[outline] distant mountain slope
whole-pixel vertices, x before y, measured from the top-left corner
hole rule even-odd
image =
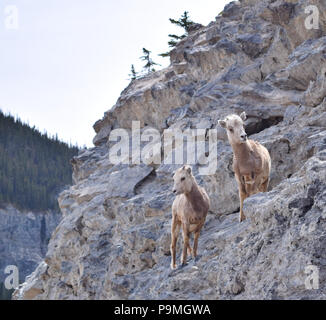
[[[6,266],[13,265],[18,267],[20,281],[24,281],[26,275],[30,274],[40,262],[46,253],[49,239],[61,218],[57,202],[58,192],[72,184],[72,171],[70,161],[78,152],[78,148],[67,145],[56,138],[49,138],[47,134],[43,134],[9,115],[5,115],[0,110],[0,300],[9,299],[12,291],[5,288],[3,283],[6,276],[4,272]]]
[[[47,134],[43,134],[9,115],[4,115],[0,110],[0,207],[9,203],[21,210],[43,211],[48,209],[55,210],[59,210],[57,203],[57,195],[64,186],[72,184],[72,171],[70,159],[78,153],[78,148],[74,146],[70,146],[56,138],[49,138]]]

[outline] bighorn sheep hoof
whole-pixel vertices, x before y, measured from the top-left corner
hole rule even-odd
[[[171,264],[171,269],[174,270],[177,268],[176,264],[172,265],[174,264]]]
[[[240,216],[239,221],[240,224],[242,222],[247,219],[246,218],[245,216]]]

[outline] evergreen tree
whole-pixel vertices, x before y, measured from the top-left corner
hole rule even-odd
[[[189,33],[190,29],[195,23],[190,19],[189,14],[186,10],[178,21],[174,19],[170,18],[169,17],[170,22],[175,25],[184,29],[184,34],[180,36],[173,34],[169,34],[170,39],[168,43],[168,44],[170,48],[174,48],[180,40],[184,39]],[[164,57],[168,57],[170,53],[171,52],[167,52],[165,53],[159,54],[159,56]]]
[[[137,71],[136,73],[133,63],[131,66],[131,73],[129,75],[130,78],[128,78],[132,81],[137,79]]]
[[[152,60],[150,56],[151,52],[145,48],[143,48],[143,54],[145,54],[141,57],[140,58],[141,60],[146,62],[145,66],[143,68],[147,73],[148,74],[152,72],[155,72],[155,70],[153,66],[158,65],[159,65]]]
[[[183,28],[187,34],[189,33],[190,29],[194,24],[193,20],[192,22],[188,14],[190,13],[186,11],[185,11],[179,20],[169,19],[171,23]]]

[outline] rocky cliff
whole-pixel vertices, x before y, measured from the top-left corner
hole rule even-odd
[[[16,265],[19,271],[19,277],[21,281],[34,270],[43,259],[47,251],[48,242],[52,233],[59,222],[61,217],[60,213],[50,211],[46,213],[22,212],[10,205],[0,209],[0,237],[1,241],[0,246],[0,282],[1,284],[8,275],[4,273],[5,269],[8,265]]]
[[[132,82],[122,93],[116,104],[95,125],[94,148],[82,152],[72,160],[74,185],[60,195],[59,201],[63,219],[51,237],[46,258],[14,295],[16,299],[304,299],[324,299],[326,290],[326,175],[326,5],[324,1],[291,0],[285,1],[259,0],[244,0],[228,4],[221,15],[207,26],[198,26],[170,53],[171,63],[169,67]],[[199,175],[200,163],[193,165],[197,180],[207,191],[211,199],[211,209],[199,240],[200,259],[196,262],[190,260],[185,268],[170,271],[170,242],[171,206],[173,199],[171,174],[178,165],[144,163],[140,164],[112,164],[109,160],[109,153],[114,143],[108,138],[115,128],[131,129],[133,119],[141,122],[140,133],[151,127],[159,130],[162,136],[166,129],[216,129],[217,170],[211,175]],[[232,152],[223,130],[218,128],[217,121],[230,113],[238,113],[247,112],[246,130],[249,136],[265,145],[271,154],[272,162],[271,182],[269,192],[247,198],[244,208],[247,220],[240,224],[238,220],[239,203],[237,188],[232,167]],[[313,265],[315,280],[312,290],[307,282]],[[180,256],[181,238],[177,247]]]

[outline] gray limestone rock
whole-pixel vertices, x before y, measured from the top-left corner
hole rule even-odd
[[[170,53],[171,65],[167,68],[132,82],[122,93],[116,104],[94,126],[97,135],[94,140],[96,147],[82,152],[73,161],[74,185],[59,196],[63,218],[51,238],[45,260],[39,267],[15,293],[15,299],[326,299],[326,157],[325,46],[325,3],[320,0],[313,1],[320,9],[320,30],[306,30],[304,22],[307,15],[304,10],[311,2],[306,0],[271,1],[245,0],[228,4],[223,13],[206,27],[199,26],[177,45]],[[142,130],[150,126],[158,130],[162,138],[166,128],[180,129],[183,134],[188,129],[218,129],[218,121],[230,113],[238,113],[247,112],[246,129],[249,137],[265,145],[271,154],[272,162],[271,180],[268,192],[255,195],[245,200],[244,211],[247,218],[242,224],[238,222],[239,201],[237,187],[232,168],[232,151],[223,130],[218,130],[214,147],[217,151],[215,173],[205,176],[198,174],[202,166],[197,160],[193,168],[198,183],[206,189],[211,199],[211,208],[199,240],[199,260],[191,261],[182,269],[170,270],[170,238],[173,172],[179,165],[163,163],[159,165],[113,165],[108,161],[111,144],[107,143],[111,130],[118,128],[131,129],[131,120],[140,120]],[[307,284],[311,265],[318,271],[318,289],[311,290]],[[178,259],[180,259],[182,235],[177,244]]]

